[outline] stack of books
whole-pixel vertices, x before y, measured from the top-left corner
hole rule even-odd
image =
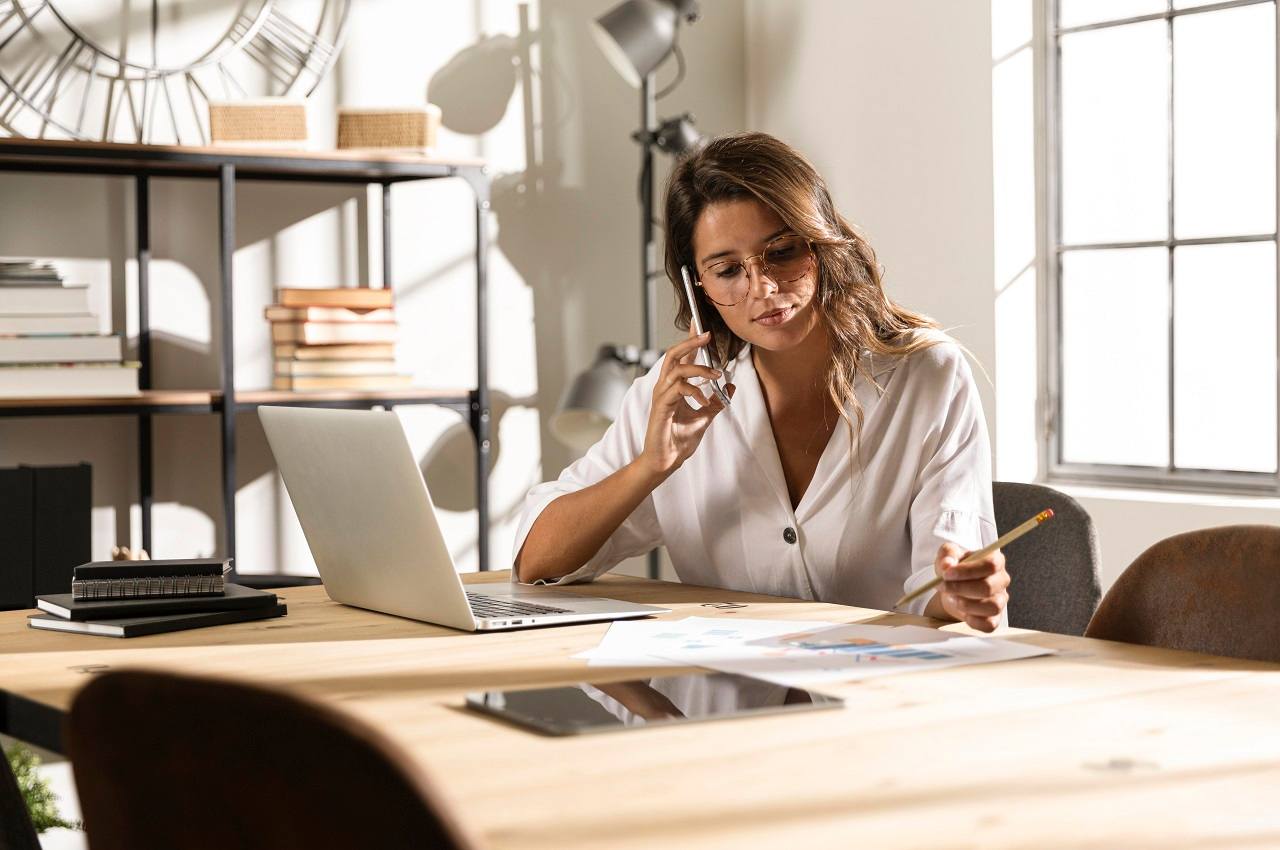
[[[328,289],[290,288],[277,290],[277,303],[266,308],[266,318],[270,320],[275,362],[273,388],[279,390],[380,390],[408,387],[411,376],[396,372],[395,344],[398,334],[391,290],[345,287]]]
[[[45,262],[27,260],[19,261],[0,261],[0,397],[101,396],[138,395],[138,363],[124,360],[121,336],[99,333],[99,319],[89,311],[88,286],[67,286],[55,266]]]
[[[45,613],[28,617],[31,628],[126,638],[202,627],[272,618],[287,615],[287,607],[272,593],[225,582],[230,563],[208,559],[189,559],[162,561],[121,561],[88,563],[74,569],[71,593],[37,595],[36,606]]]

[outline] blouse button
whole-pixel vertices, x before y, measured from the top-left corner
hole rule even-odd
[[[782,535],[785,542],[789,544],[795,544],[797,540],[797,535],[795,530],[791,527],[784,528],[783,535]]]

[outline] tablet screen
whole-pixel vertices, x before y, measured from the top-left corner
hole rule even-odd
[[[527,690],[489,691],[468,694],[467,706],[549,735],[564,735],[746,716],[842,707],[842,699],[797,688],[790,688],[743,676],[723,673],[703,673],[604,683],[581,683],[569,686]]]

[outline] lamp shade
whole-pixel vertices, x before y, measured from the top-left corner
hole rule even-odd
[[[634,86],[640,87],[642,79],[652,73],[670,53],[674,45],[679,12],[676,5],[666,0],[625,0],[595,20],[592,28],[597,44],[621,76]]]
[[[633,381],[632,370],[617,358],[615,350],[611,345],[600,348],[595,364],[574,378],[550,423],[550,430],[557,439],[579,453],[583,453],[601,438],[617,416],[624,396]]]
[[[694,125],[692,114],[686,113],[680,116],[663,121],[655,133],[655,143],[659,149],[676,156],[682,155],[696,147],[701,142],[701,136]]]

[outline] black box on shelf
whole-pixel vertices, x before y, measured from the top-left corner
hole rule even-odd
[[[91,560],[91,467],[84,463],[72,466],[44,467],[21,466],[15,469],[0,469],[0,609],[29,608],[34,606],[34,595],[65,592],[70,588],[73,568]]]
[[[0,469],[0,609],[26,608],[34,606],[34,475],[31,467]]]

